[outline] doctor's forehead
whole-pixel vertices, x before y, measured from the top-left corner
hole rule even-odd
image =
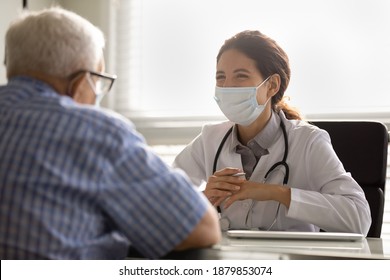
[[[238,71],[242,71],[250,73],[254,72],[258,72],[256,66],[256,62],[252,59],[247,56],[243,53],[237,50],[233,49],[230,49],[223,52],[216,66],[217,73],[220,72],[231,72],[233,73]]]

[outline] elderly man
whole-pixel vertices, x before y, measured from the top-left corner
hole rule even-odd
[[[93,105],[107,93],[115,80],[115,76],[104,73],[103,47],[104,37],[100,30],[82,17],[60,8],[52,8],[38,12],[27,12],[11,24],[6,35],[6,63],[8,83],[0,88],[0,259],[125,259],[129,245],[133,246],[147,258],[159,258],[170,251],[209,246],[219,241],[220,235],[217,215],[214,209],[192,185],[185,174],[168,166],[147,147],[143,138],[135,130],[132,123],[111,112],[104,111]]]

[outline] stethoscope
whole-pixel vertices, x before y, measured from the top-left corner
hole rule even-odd
[[[273,165],[271,167],[266,173],[264,177],[264,183],[267,179],[268,175],[272,172],[279,166],[284,166],[285,170],[285,173],[283,181],[283,185],[286,185],[288,183],[289,175],[289,167],[286,161],[288,154],[288,139],[285,125],[281,119],[280,126],[283,132],[284,142],[284,147],[285,145],[284,154],[282,160],[277,162]],[[213,168],[213,175],[216,171],[217,165],[219,157],[223,147],[225,144],[233,129],[233,125],[227,132],[224,136],[218,148],[214,159]],[[227,230],[229,226],[230,222],[226,220],[221,220],[221,225],[222,229]],[[279,212],[280,204],[279,202],[276,214],[274,220],[270,226],[266,230],[270,230],[276,222],[277,217]],[[246,224],[249,216],[249,210],[246,219]],[[253,208],[254,202],[252,202],[250,209]],[[221,212],[218,206],[218,212]]]

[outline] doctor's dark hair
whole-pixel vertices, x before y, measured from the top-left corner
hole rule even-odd
[[[279,74],[281,80],[280,89],[272,98],[272,107],[274,111],[279,112],[281,109],[285,114],[288,119],[302,119],[302,118],[298,110],[288,105],[285,101],[284,93],[288,86],[290,79],[291,72],[290,69],[288,56],[280,46],[272,39],[258,31],[244,31],[239,33],[227,40],[225,42],[220,49],[217,58],[217,62],[218,62],[222,54],[229,49],[233,49],[237,50],[256,62],[256,66],[263,77],[268,77],[274,74]]]

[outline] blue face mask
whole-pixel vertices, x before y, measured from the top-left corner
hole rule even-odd
[[[214,98],[221,110],[229,121],[245,126],[248,126],[256,120],[261,114],[264,110],[270,98],[266,101],[264,105],[259,105],[256,98],[257,90],[271,77],[269,77],[256,87],[220,87],[216,86],[215,90],[215,94]]]

